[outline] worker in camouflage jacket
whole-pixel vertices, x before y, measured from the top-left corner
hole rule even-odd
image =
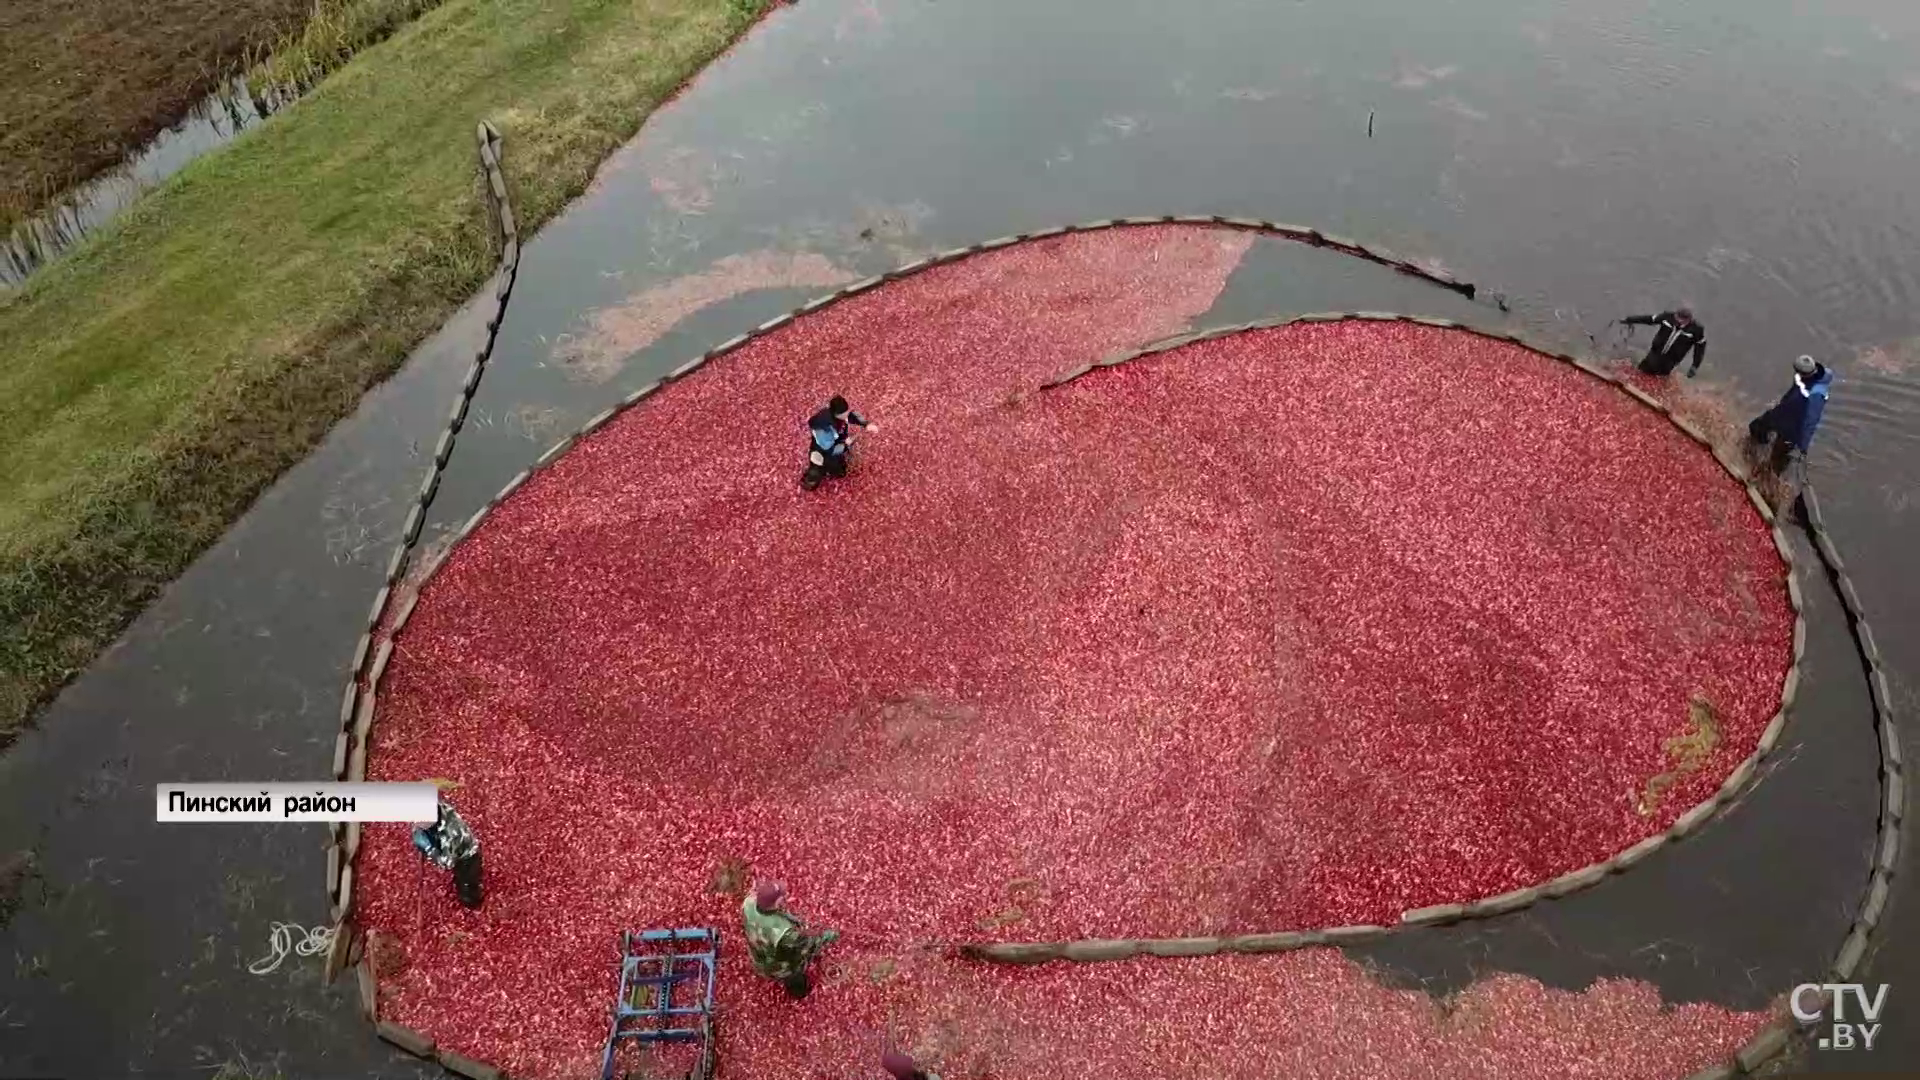
[[[781,983],[793,999],[804,998],[811,990],[811,980],[807,970],[814,959],[840,935],[834,929],[811,933],[798,917],[786,910],[784,890],[778,885],[762,884],[747,894],[742,907],[745,936],[752,964],[758,974]]]

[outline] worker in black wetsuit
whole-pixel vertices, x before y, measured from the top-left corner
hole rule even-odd
[[[1653,315],[1628,316],[1620,321],[1625,326],[1650,325],[1657,328],[1648,354],[1639,364],[1640,371],[1653,376],[1669,376],[1685,360],[1688,350],[1692,351],[1692,363],[1687,377],[1695,376],[1703,361],[1706,342],[1704,327],[1695,320],[1691,309],[1683,307],[1676,310]]]
[[[809,421],[808,466],[803,475],[802,484],[808,491],[817,488],[825,477],[843,477],[847,470],[847,454],[850,443],[850,426],[856,426],[869,431],[877,430],[877,426],[871,423],[859,413],[852,411],[844,397],[835,395],[825,408],[813,414]]]

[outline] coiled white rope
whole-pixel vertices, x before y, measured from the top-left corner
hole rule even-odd
[[[276,921],[272,926],[270,936],[270,954],[250,964],[248,970],[252,975],[261,976],[270,974],[279,968],[289,955],[309,957],[326,953],[331,948],[334,932],[331,927],[320,925],[309,930],[297,924]],[[295,934],[302,935],[296,942]]]

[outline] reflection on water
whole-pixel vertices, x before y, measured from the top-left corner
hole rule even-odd
[[[236,77],[197,104],[181,121],[155,137],[122,165],[74,189],[52,206],[15,225],[10,235],[0,241],[0,285],[18,285],[36,270],[77,243],[79,239],[130,206],[142,193],[159,185],[196,158],[224,144],[297,97],[293,89],[252,90],[244,77]]]
[[[660,338],[671,328],[696,312],[733,297],[764,289],[808,289],[822,293],[857,280],[858,275],[836,266],[823,255],[762,251],[726,256],[699,272],[637,292],[626,301],[598,312],[585,334],[564,334],[555,343],[553,358],[584,379],[602,382],[616,374],[628,359]]]

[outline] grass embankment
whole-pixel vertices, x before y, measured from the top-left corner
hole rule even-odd
[[[490,274],[495,258],[474,157],[473,124],[491,118],[507,136],[507,171],[520,221],[537,225],[586,187],[596,163],[638,127],[645,114],[756,19],[768,0],[451,0],[338,70],[300,103],[222,151],[197,162],[74,252],[0,300],[0,640],[0,741],[5,741],[42,699],[91,659],[151,596],[219,535],[267,483],[305,451]]]
[[[254,89],[309,87],[363,48],[382,40],[441,0],[34,0],[20,0],[19,10],[0,12],[0,30],[19,60],[0,81],[0,231],[45,208],[67,190],[119,164],[204,97],[225,87],[227,77],[245,68]]]
[[[266,59],[253,65],[248,73],[250,86],[307,88],[341,66],[362,49],[384,39],[419,16],[439,5],[442,0],[314,0],[310,17],[301,31],[276,44]]]
[[[0,40],[5,43],[8,64],[0,78],[0,231],[42,205],[59,192],[111,166],[178,117],[252,53],[298,30],[313,10],[314,0],[5,0],[0,3]]]

